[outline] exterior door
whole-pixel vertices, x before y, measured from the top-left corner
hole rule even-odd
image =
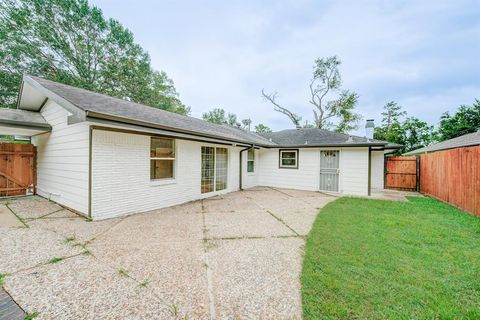
[[[340,150],[320,150],[320,191],[339,192],[339,176],[340,170],[339,166]]]
[[[201,193],[206,193],[223,190],[227,188],[228,172],[228,150],[225,148],[220,148],[201,146]]]

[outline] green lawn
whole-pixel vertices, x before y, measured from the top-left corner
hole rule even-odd
[[[480,319],[480,219],[435,200],[427,198],[409,197],[409,202],[398,202],[344,197],[330,203],[321,210],[307,239],[303,269],[301,275],[304,319]]]

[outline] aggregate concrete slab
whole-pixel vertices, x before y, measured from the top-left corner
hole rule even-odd
[[[105,232],[117,224],[122,219],[111,219],[100,221],[91,221],[77,216],[73,217],[60,217],[54,218],[49,216],[40,219],[30,220],[26,222],[30,227],[32,229],[37,229],[49,231],[52,231],[63,236],[64,238],[71,237],[75,238],[75,241],[86,242],[84,241],[89,241]]]
[[[213,277],[213,283],[215,302],[215,312],[218,319],[301,319],[300,274],[304,240],[300,238],[286,238],[282,239],[248,239],[224,241],[218,241],[217,246],[212,248],[209,254]]]
[[[209,319],[207,288],[207,282],[205,266],[203,245],[200,240],[192,241],[157,241],[145,243],[138,243],[132,239],[131,244],[111,245],[98,240],[88,247],[96,258],[118,270],[123,270],[130,276],[151,290],[169,306],[176,310],[180,318],[197,319]]]
[[[0,204],[0,227],[14,227],[21,228],[26,226],[13,214],[13,213],[7,206]]]
[[[237,210],[247,211],[250,210],[257,210],[260,208],[254,203],[246,200],[244,196],[240,192],[235,192],[220,196],[209,198],[203,200],[203,208],[204,212],[233,212]]]
[[[51,259],[55,257],[61,257],[70,256],[82,252],[81,247],[75,247],[70,244],[66,243],[64,237],[52,231],[29,228],[0,228],[0,237],[1,241],[0,250],[0,273],[13,273],[17,271],[34,267],[46,263]]]
[[[93,223],[39,197],[25,198],[14,203],[13,208],[22,214],[29,228],[0,228],[0,239],[7,239],[6,245],[0,246],[0,263],[0,272],[12,273],[6,279],[5,288],[27,312],[39,312],[40,319],[61,318],[87,319],[93,317],[111,319],[125,318],[134,319],[146,318],[153,319],[185,318],[194,319],[233,319],[237,318],[288,319],[301,318],[300,286],[299,281],[304,240],[303,235],[307,234],[319,209],[334,198],[315,192],[299,192],[288,190],[259,187],[136,215]],[[47,263],[52,257],[67,257],[58,263]]]
[[[63,209],[62,207],[55,203],[47,200],[43,198],[31,196],[32,197],[25,197],[13,198],[7,199],[2,201],[2,204],[8,205],[9,208],[16,213],[19,217],[23,219],[38,218],[55,212]]]
[[[176,241],[199,240],[203,239],[203,231],[201,210],[196,213],[186,213],[178,209],[175,211],[161,209],[157,211],[129,216],[124,218],[107,232],[98,237],[97,240],[101,240],[110,244],[128,244],[134,241],[141,243],[158,242],[167,241],[172,242]]]
[[[254,211],[243,211],[225,212],[205,213],[205,219],[208,237],[213,238],[230,238],[253,237],[291,236],[295,235],[291,230],[273,216],[266,211],[258,209]]]
[[[169,306],[158,298],[147,288],[140,286],[136,281],[101,263],[92,256],[81,255],[76,257],[30,270],[7,277],[5,284],[5,288],[23,308],[28,313],[38,313],[38,319],[170,319],[174,318]]]

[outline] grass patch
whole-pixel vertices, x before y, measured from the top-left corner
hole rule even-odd
[[[3,286],[5,279],[8,275],[7,273],[0,273],[0,287]]]
[[[25,316],[24,320],[31,320],[36,318],[40,315],[39,314],[38,312],[32,312],[34,313],[30,313]]]
[[[301,277],[304,319],[480,319],[480,219],[431,198],[409,197],[409,202],[398,202],[344,197],[330,203],[321,210],[306,241],[305,255]]]
[[[50,264],[54,264],[64,260],[66,258],[62,257],[55,257],[51,258],[48,262]]]

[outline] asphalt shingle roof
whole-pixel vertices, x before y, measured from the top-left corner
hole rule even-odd
[[[117,98],[75,87],[47,80],[37,77],[29,76],[34,80],[40,84],[45,88],[63,98],[82,110],[143,122],[192,133],[203,134],[229,140],[240,141],[262,145],[273,145],[269,140],[255,133],[239,129],[232,126],[214,124],[194,117],[186,116]]]
[[[301,128],[297,129],[289,129],[276,132],[266,133],[261,133],[264,137],[281,146],[291,146],[314,145],[325,146],[332,145],[336,146],[344,144],[347,145],[363,145],[374,144],[383,145],[388,144],[388,142],[372,139],[368,139],[364,137],[355,136],[316,128]]]
[[[448,140],[444,141],[422,148],[405,153],[405,155],[413,155],[443,150],[461,147],[480,145],[480,131],[478,131],[473,133],[467,134]]]
[[[110,96],[32,76],[27,76],[47,90],[64,99],[78,108],[86,112],[88,117],[112,117],[113,120],[123,122],[139,123],[144,126],[158,127],[169,130],[178,131],[222,139],[230,141],[247,143],[267,147],[302,146],[302,145],[335,146],[349,145],[347,146],[364,145],[398,147],[387,142],[378,140],[370,140],[366,138],[314,128],[290,129],[271,133],[259,134],[228,125],[218,125],[193,117],[185,116]]]

